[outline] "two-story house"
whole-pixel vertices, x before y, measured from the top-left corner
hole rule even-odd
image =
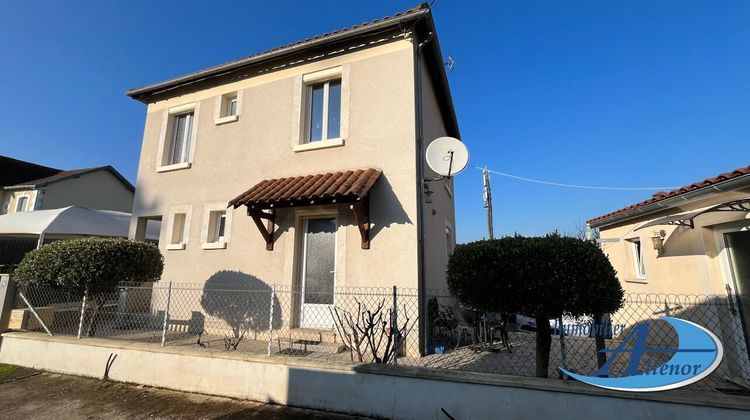
[[[460,136],[433,18],[425,3],[403,13],[303,40],[153,85],[129,90],[126,95],[148,105],[131,226],[131,238],[142,239],[147,220],[163,220],[160,246],[165,256],[164,279],[174,282],[203,283],[220,271],[242,272],[266,284],[285,285],[304,292],[291,317],[301,327],[332,328],[328,307],[334,303],[339,287],[389,287],[393,285],[419,292],[420,313],[424,313],[426,288],[445,287],[446,262],[456,242],[452,180],[424,182],[437,176],[425,167],[424,150],[431,141],[442,136]],[[304,291],[320,292],[318,298]]]
[[[15,159],[0,155],[0,215],[24,211],[55,209],[74,205],[104,210],[112,210],[130,213],[132,207],[134,192],[134,186],[111,166],[107,166],[70,170],[62,170]]]

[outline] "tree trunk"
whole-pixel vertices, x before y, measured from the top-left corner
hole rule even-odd
[[[549,358],[551,346],[551,331],[549,323],[549,320],[545,314],[537,314],[536,319],[537,332],[536,335],[536,377],[544,378],[548,378],[549,362]]]
[[[103,300],[100,298],[95,298],[92,303],[93,303],[92,307],[93,311],[86,335],[88,337],[93,337],[95,336],[98,318],[99,313],[103,304]]]
[[[599,370],[606,362],[607,358],[606,353],[601,350],[605,350],[605,335],[607,332],[606,328],[602,327],[601,335],[598,330],[598,328],[595,328],[595,343],[597,359],[597,363]],[[594,326],[598,326],[602,325],[603,319],[603,314],[594,314],[593,318]]]

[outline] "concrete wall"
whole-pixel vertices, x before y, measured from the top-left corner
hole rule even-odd
[[[636,231],[636,229],[652,220],[666,216],[706,208],[736,199],[749,197],[750,190],[717,193],[704,199],[687,202],[683,205],[657,213],[600,229],[603,249],[617,271],[623,287],[627,293],[662,293],[720,295],[726,295],[726,283],[730,280],[724,266],[726,257],[722,252],[723,240],[720,231],[730,228],[738,229],[744,226],[750,226],[750,216],[744,212],[718,212],[702,215],[695,219],[695,229],[679,226],[656,226]],[[646,276],[640,279],[636,274],[632,244],[629,240],[639,238],[642,243]],[[651,237],[663,229],[666,233],[663,251],[660,255],[653,247]]]
[[[441,408],[457,419],[597,418],[628,419],[644,418],[665,419],[747,418],[748,403],[737,397],[675,391],[639,395],[595,389],[582,384],[532,378],[507,377],[465,372],[451,372],[369,365],[335,365],[300,359],[269,359],[234,353],[212,353],[183,348],[162,348],[154,344],[116,342],[98,339],[77,340],[71,337],[49,337],[26,333],[5,333],[0,344],[0,362],[64,373],[102,378],[110,355],[117,355],[109,371],[109,378],[113,380],[329,411],[397,419],[447,418]]]
[[[55,209],[74,205],[104,210],[111,210],[131,213],[134,193],[124,185],[111,173],[105,170],[101,170],[51,184],[43,189],[43,196],[40,209]]]
[[[189,211],[190,217],[185,250],[166,250],[168,229],[163,229],[160,245],[165,255],[164,279],[176,282],[204,283],[220,271],[228,271],[239,277],[247,276],[267,284],[293,284],[297,277],[295,251],[299,246],[298,230],[301,218],[310,212],[331,211],[339,215],[336,286],[382,286],[417,287],[416,190],[415,130],[412,44],[408,41],[396,41],[311,63],[266,73],[239,81],[150,104],[148,110],[139,167],[131,233],[135,235],[137,218],[157,216],[168,226],[175,212]],[[384,174],[371,192],[371,250],[361,250],[359,231],[347,206],[277,210],[276,218],[278,226],[273,252],[266,251],[261,235],[244,208],[227,210],[231,213],[230,236],[226,249],[202,250],[204,220],[211,209],[222,205],[263,179],[319,173],[368,167],[381,168]],[[341,65],[350,86],[342,102],[348,103],[347,136],[344,146],[296,152],[292,149],[297,89],[302,75]],[[156,172],[166,110],[187,103],[197,103],[196,140],[191,168],[167,172]],[[224,93],[242,92],[242,108],[238,121],[220,125],[213,123],[217,98]]]

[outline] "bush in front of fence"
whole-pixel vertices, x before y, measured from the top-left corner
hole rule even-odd
[[[93,312],[86,335],[95,335],[97,315],[103,304],[106,295],[114,292],[120,283],[147,283],[159,281],[163,270],[163,257],[155,245],[143,242],[137,242],[113,238],[84,238],[58,241],[45,245],[38,249],[27,253],[13,274],[14,280],[24,286],[39,285],[47,285],[58,286],[80,291],[93,307]]]
[[[579,239],[552,234],[542,237],[526,237],[518,236],[474,242],[457,246],[449,261],[448,272],[448,283],[451,291],[463,305],[473,310],[511,315],[522,313],[536,318],[536,377],[548,377],[551,336],[550,319],[557,319],[564,314],[575,316],[591,314],[600,319],[601,314],[614,312],[622,306],[624,294],[614,269],[604,253],[596,245]]]

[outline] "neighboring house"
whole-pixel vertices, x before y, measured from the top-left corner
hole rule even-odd
[[[321,35],[150,86],[130,90],[127,95],[148,105],[130,237],[141,239],[148,220],[164,220],[160,244],[165,256],[164,279],[174,282],[203,283],[220,271],[241,272],[267,283],[332,294],[335,287],[395,287],[419,290],[423,310],[425,289],[446,286],[446,263],[456,241],[452,180],[423,182],[437,175],[425,167],[424,150],[431,141],[442,136],[460,136],[432,16],[425,4],[400,14]],[[332,328],[332,321],[326,307],[332,301],[308,305],[303,300],[291,315],[301,327]]]
[[[108,166],[71,170],[62,170],[43,166],[2,156],[0,158],[0,214],[11,214],[17,212],[61,208],[69,206],[80,206],[103,210],[111,210],[129,213],[131,211],[135,188],[119,173],[112,166]]]
[[[750,165],[668,192],[661,192],[644,201],[588,221],[590,227],[599,229],[601,245],[616,270],[626,292],[729,296],[731,309],[736,308],[748,337],[750,328]]]

